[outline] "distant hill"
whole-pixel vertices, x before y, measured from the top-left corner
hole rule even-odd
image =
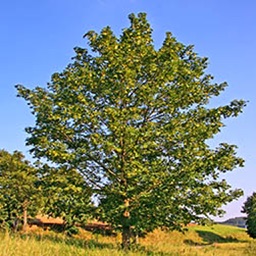
[[[246,221],[245,217],[234,217],[236,218],[231,218],[223,222],[218,222],[219,224],[228,225],[235,226],[243,228],[246,228]]]

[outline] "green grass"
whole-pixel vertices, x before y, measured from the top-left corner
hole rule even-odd
[[[200,256],[204,255],[215,256],[256,256],[256,243],[246,233],[244,229],[229,226],[219,225],[212,226],[191,226],[185,234],[174,232],[156,230],[145,237],[140,239],[140,245],[128,252],[122,252],[120,245],[121,238],[119,234],[115,237],[96,235],[86,231],[81,231],[80,235],[74,238],[69,238],[61,234],[57,234],[52,232],[45,232],[39,229],[27,234],[18,234],[0,233],[0,256],[53,256],[57,255],[66,256],[80,256],[84,255],[95,256],[99,255],[105,256],[136,255],[147,256],[145,255],[177,256],[181,255],[188,256]]]

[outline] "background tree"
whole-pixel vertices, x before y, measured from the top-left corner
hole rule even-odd
[[[94,190],[99,202],[99,211],[101,218],[116,227],[122,229],[123,247],[128,248],[132,229],[137,232],[146,231],[162,226],[178,229],[193,220],[220,214],[222,205],[235,199],[242,194],[241,190],[232,190],[225,180],[221,180],[219,175],[243,165],[243,160],[236,156],[235,146],[223,143],[216,148],[210,148],[207,141],[220,131],[223,126],[223,119],[238,116],[246,102],[237,99],[227,105],[214,108],[208,107],[209,100],[218,95],[226,88],[226,83],[216,84],[212,82],[213,76],[205,74],[208,59],[199,57],[193,50],[193,46],[185,46],[168,33],[160,49],[153,48],[152,31],[144,13],[137,16],[133,14],[129,16],[131,24],[118,39],[108,26],[99,34],[91,30],[84,36],[89,40],[90,52],[83,48],[75,48],[76,55],[73,62],[61,73],[53,74],[51,83],[45,88],[28,89],[21,85],[17,86],[19,96],[24,98],[29,104],[36,119],[36,125],[27,129],[29,136],[26,143],[32,147],[31,152],[37,157],[44,157],[59,165],[64,164],[76,169],[82,174],[87,184]]]
[[[255,192],[250,196],[249,196],[244,204],[242,211],[242,212],[247,214],[246,220],[247,230],[248,234],[253,238],[256,238],[256,194]]]
[[[29,161],[25,160],[24,155],[18,151],[14,151],[12,154],[4,150],[0,150],[0,214],[1,222],[7,224],[15,229],[17,226],[19,220],[23,218],[23,230],[26,230],[28,213],[31,217],[32,216],[37,213],[38,208],[40,199],[40,191],[37,187],[38,178],[37,173],[37,169],[32,166]]]
[[[67,231],[70,236],[73,232],[77,232],[76,224],[84,224],[92,215],[94,209],[91,201],[92,191],[87,185],[83,177],[74,169],[70,170],[64,167],[58,168],[54,167],[50,167],[46,164],[41,167],[41,179],[40,181],[45,200],[43,206],[42,213],[48,216],[56,218],[58,217],[63,219],[64,221],[63,229]]]

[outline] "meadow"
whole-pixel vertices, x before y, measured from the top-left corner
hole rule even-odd
[[[39,228],[34,229],[25,234],[21,233],[12,234],[8,232],[2,232],[0,235],[0,256],[53,256],[57,255],[68,256],[104,256],[139,255],[144,256],[148,255],[171,256],[177,256],[181,255],[188,256],[200,256],[204,255],[215,256],[239,256],[243,255],[252,256],[256,255],[256,243],[246,233],[245,229],[229,226],[222,225],[202,226],[195,225],[189,227],[187,232],[183,233],[158,230],[148,234],[145,238],[140,238],[139,245],[135,246],[128,252],[124,252],[120,247],[121,238],[120,234],[113,236],[106,236],[83,230],[77,235],[71,238],[59,233],[51,231],[44,231]]]

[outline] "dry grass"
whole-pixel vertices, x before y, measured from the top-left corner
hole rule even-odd
[[[120,246],[121,237],[119,233],[116,237],[101,235],[82,230],[79,235],[73,238],[69,238],[61,234],[57,234],[50,231],[44,231],[40,228],[31,230],[28,234],[20,234],[12,235],[5,233],[0,234],[0,256],[56,256],[54,255],[73,256],[87,255],[91,256],[104,255],[108,256],[131,255],[137,255],[142,256],[151,255],[168,256],[166,255],[177,256],[201,256],[206,255],[213,256],[252,256],[256,255],[256,242],[249,238],[244,229],[229,226],[217,225],[208,227],[202,226],[193,226],[184,234],[177,232],[172,232],[157,230],[140,239],[140,246],[133,248],[129,253],[121,251]]]
[[[217,225],[211,226],[195,226],[189,227],[189,230],[184,234],[175,231],[173,232],[167,232],[156,230],[148,235],[148,236],[140,242],[148,248],[150,248],[154,251],[162,252],[167,254],[171,252],[170,256],[171,255],[184,255],[191,256],[195,255],[199,256],[204,255],[236,256],[246,255],[243,253],[247,247],[248,249],[248,244],[252,241],[246,233],[244,229],[229,226]]]

